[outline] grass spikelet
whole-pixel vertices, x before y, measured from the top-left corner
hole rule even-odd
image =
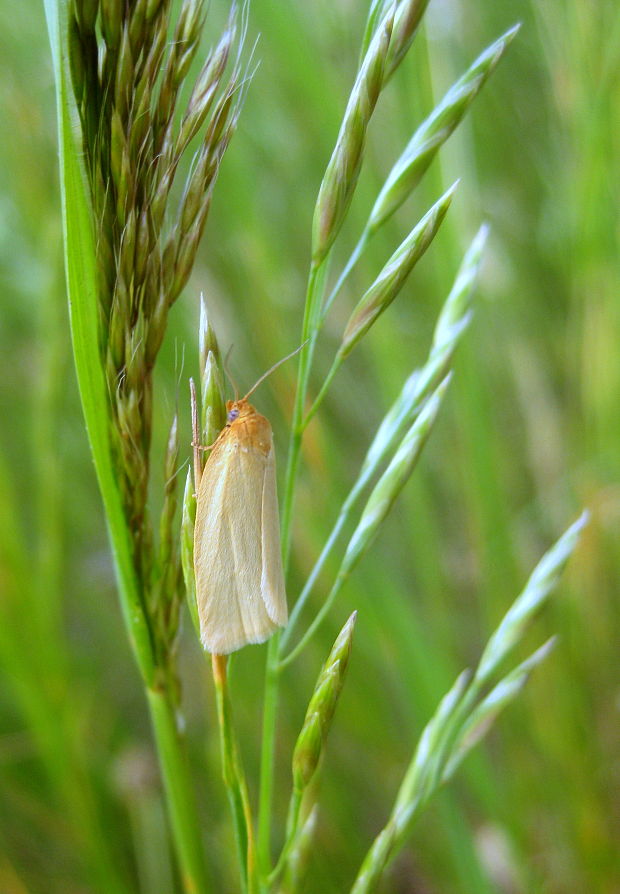
[[[435,236],[449,207],[458,183],[454,184],[432,207],[390,258],[375,281],[356,306],[345,328],[339,352],[341,357],[346,357],[367,331],[397,296],[415,265],[425,252]]]
[[[357,615],[355,611],[348,619],[339,634],[320,672],[306,712],[304,722],[293,751],[292,765],[293,789],[289,805],[285,842],[279,859],[269,878],[270,882],[277,880],[285,867],[290,867],[291,857],[297,870],[301,869],[305,858],[304,851],[313,832],[314,820],[308,825],[315,807],[304,824],[301,820],[304,798],[317,773],[338,700],[343,687],[352,646],[352,639]]]
[[[447,378],[429,399],[403,439],[394,456],[372,492],[361,515],[359,523],[350,541],[342,564],[341,575],[348,575],[364,553],[369,547],[386,517],[410,476],[436,420],[449,380]]]
[[[463,118],[469,107],[497,65],[519,30],[520,25],[516,25],[499,38],[481,54],[459,80],[455,82],[431,114],[417,129],[388,176],[375,202],[367,224],[367,230],[370,235],[381,227],[385,222],[409,196],[418,184],[441,146],[450,136]]]
[[[523,592],[507,614],[495,633],[491,638],[481,658],[476,675],[477,682],[481,685],[487,682],[522,636],[532,620],[541,609],[555,587],[567,561],[574,550],[581,532],[588,520],[589,514],[585,511],[544,556],[534,570]]]
[[[188,469],[185,483],[182,507],[181,532],[181,545],[180,554],[187,601],[191,619],[197,636],[201,636],[196,598],[196,589],[194,567],[194,531],[196,512],[196,498],[193,479],[190,469]]]
[[[306,713],[306,717],[293,754],[293,776],[295,788],[301,793],[310,783],[317,769],[325,741],[344,682],[346,670],[351,650],[352,639],[357,613],[355,611],[347,621],[336,640],[328,657],[320,673]]]
[[[208,445],[213,444],[217,436],[225,424],[226,416],[222,376],[221,356],[219,347],[215,333],[209,322],[205,299],[201,296],[199,331],[199,354],[201,397],[201,428],[204,444]]]
[[[397,6],[395,15],[392,39],[387,62],[385,80],[389,80],[393,75],[401,63],[410,48],[428,5],[429,0],[401,0]]]
[[[313,221],[312,256],[314,265],[319,266],[335,240],[353,195],[362,164],[367,129],[383,84],[384,70],[393,22],[393,12],[388,12],[377,29],[363,60],[349,99],[333,153],[328,165],[319,190]]]

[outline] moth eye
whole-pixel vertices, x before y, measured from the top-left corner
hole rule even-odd
[[[239,414],[239,410],[237,408],[233,408],[228,412],[227,416],[228,422],[232,422],[237,418]]]

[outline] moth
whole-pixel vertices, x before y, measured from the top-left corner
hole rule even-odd
[[[228,654],[248,644],[264,642],[279,627],[286,625],[288,616],[281,552],[274,446],[271,425],[249,402],[248,398],[265,378],[292,353],[262,376],[245,397],[226,402],[227,422],[214,443],[200,479],[194,533],[194,560],[197,604],[202,645],[211,654]]]

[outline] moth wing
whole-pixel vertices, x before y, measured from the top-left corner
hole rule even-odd
[[[271,442],[271,448],[266,457],[262,498],[262,526],[261,530],[262,560],[261,591],[268,615],[277,626],[286,626],[288,616],[282,562],[275,462],[275,452]]]
[[[241,444],[237,438],[229,436],[221,441],[214,449],[205,467],[200,485],[195,530],[194,554],[198,610],[203,644],[210,653],[227,654],[249,643],[264,642],[279,625],[270,615],[263,594],[263,506],[265,479],[269,455],[253,446]]]

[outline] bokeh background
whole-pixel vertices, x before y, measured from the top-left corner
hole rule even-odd
[[[430,204],[458,176],[462,181],[442,231],[398,300],[348,361],[308,435],[297,507],[292,598],[320,548],[377,425],[410,370],[424,360],[435,318],[466,246],[484,219],[492,226],[473,322],[457,357],[455,380],[420,467],[325,627],[284,685],[277,766],[279,837],[290,786],[290,752],[319,665],[349,611],[359,609],[354,653],[323,770],[319,831],[308,891],[344,892],[371,840],[383,823],[420,730],[458,670],[472,662],[541,554],[586,505],[593,517],[556,597],[536,627],[531,646],[557,631],[560,645],[446,791],[433,802],[386,881],[385,891],[453,894],[619,892],[619,727],[620,331],[618,220],[620,132],[620,16],[616,3],[465,2],[434,0],[407,61],[384,95],[371,128],[367,162],[340,249],[351,248],[383,178],[416,125],[482,49],[518,19],[522,32],[413,197],[378,237],[336,306],[320,347],[314,389],[327,369],[349,310],[388,255]],[[6,894],[111,891],[168,894],[177,886],[143,695],[121,625],[103,516],[82,420],[72,364],[63,278],[53,79],[42,4],[0,2],[0,290],[0,890]],[[154,469],[174,405],[180,403],[188,455],[187,375],[197,373],[198,294],[203,290],[222,346],[234,345],[231,367],[244,385],[298,344],[314,201],[354,75],[367,5],[352,0],[276,3],[252,0],[249,42],[259,33],[256,70],[236,136],[226,157],[194,276],[174,310],[158,373]],[[181,647],[187,726],[206,845],[225,892],[236,890],[229,820],[220,777],[212,688],[188,623]],[[251,781],[257,777],[263,647],[251,647],[235,660],[236,717]],[[294,362],[264,385],[256,401],[273,423],[281,471],[293,398]],[[213,0],[206,34],[215,39],[227,5]],[[329,571],[315,597],[324,596]]]

